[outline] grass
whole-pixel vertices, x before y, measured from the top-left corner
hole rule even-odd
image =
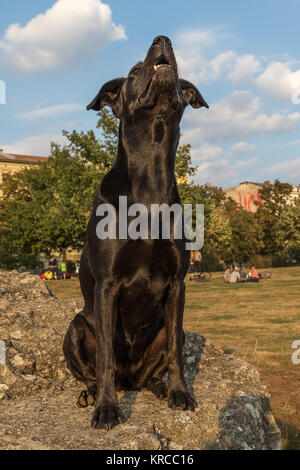
[[[187,280],[187,290],[184,323],[185,330],[196,332],[203,335],[217,346],[229,354],[233,353],[254,365],[260,373],[262,381],[267,387],[271,395],[271,402],[274,414],[282,432],[284,448],[289,449],[300,450],[300,365],[294,365],[291,360],[291,356],[294,351],[291,347],[293,340],[300,340],[300,267],[272,269],[272,279],[254,283],[230,285],[224,285],[222,273],[215,273],[209,282],[195,282]],[[81,295],[78,280],[69,281],[53,281],[48,284],[58,297],[67,299]]]

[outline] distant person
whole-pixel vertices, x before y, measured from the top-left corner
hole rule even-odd
[[[53,281],[54,280],[58,269],[57,261],[54,255],[51,255],[51,257],[49,263],[49,268],[52,273],[53,277]]]
[[[200,273],[201,271],[202,256],[200,251],[199,250],[195,250],[194,255],[194,273]]]
[[[251,271],[250,275],[247,280],[247,282],[259,282],[259,276],[258,272],[253,264],[251,267]]]
[[[188,273],[192,274],[194,271],[194,253],[195,252],[191,251],[190,258],[190,263]]]
[[[227,267],[224,261],[225,260],[220,260],[219,263],[223,270],[226,271]]]
[[[63,277],[64,281],[66,279],[67,271],[67,267],[66,262],[63,261],[61,264],[61,273]]]
[[[239,282],[241,278],[240,279],[240,275],[238,266],[235,266],[235,267],[233,271],[230,275],[229,279],[229,283],[235,283]]]
[[[75,268],[75,274],[78,275],[79,275],[80,262],[79,264],[77,261]]]
[[[44,280],[51,281],[49,280],[53,280],[53,274],[51,270],[49,268],[44,274]]]
[[[229,266],[226,266],[224,275],[224,279],[225,283],[229,283],[230,278],[231,274],[231,270]]]

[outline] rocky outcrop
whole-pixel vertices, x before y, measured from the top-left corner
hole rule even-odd
[[[0,338],[5,342],[6,362],[0,365],[0,449],[149,449],[153,450],[162,449],[280,449],[280,433],[273,416],[266,387],[261,384],[258,372],[245,361],[223,353],[197,334],[187,332],[184,350],[185,373],[187,384],[199,404],[195,412],[168,409],[166,400],[159,401],[150,391],[119,393],[119,399],[126,421],[108,432],[91,429],[90,424],[93,408],[83,409],[76,407],[76,399],[83,386],[74,380],[66,368],[61,348],[64,334],[70,320],[81,307],[81,299],[59,301],[36,276],[1,271],[0,276]]]

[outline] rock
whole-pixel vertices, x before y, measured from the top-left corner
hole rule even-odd
[[[188,365],[190,365],[195,363],[196,361],[196,356],[189,356],[188,358],[187,356],[186,363]]]
[[[0,384],[0,401],[4,400],[7,396],[6,392],[8,392],[9,388],[6,384]]]
[[[168,408],[166,400],[159,400],[149,391],[118,393],[119,403],[126,421],[108,432],[92,429],[90,425],[93,408],[81,409],[75,405],[83,386],[74,379],[66,367],[62,352],[62,342],[69,323],[76,311],[82,308],[82,300],[62,301],[56,299],[37,276],[0,271],[1,294],[0,299],[0,338],[5,339],[7,364],[0,364],[0,449],[99,449],[124,450],[147,449],[151,450],[212,449],[281,449],[280,433],[271,410],[269,396],[265,386],[261,384],[258,372],[246,362],[215,348],[201,336],[186,332],[184,350],[185,376],[189,389],[197,401],[198,406],[195,412],[178,410],[174,411]]]
[[[11,372],[7,365],[3,364],[0,364],[0,378],[3,383],[9,387],[12,385],[14,385],[17,380],[16,376]]]
[[[21,356],[17,355],[15,355],[12,361],[12,362],[15,367],[19,367],[24,365],[24,361]]]
[[[4,433],[0,432],[0,438],[6,450],[50,450],[47,446],[43,445],[39,440],[22,437],[20,438],[16,438]]]
[[[22,334],[20,330],[16,330],[10,333],[12,334],[10,335],[12,339],[16,339],[17,340],[22,338]]]

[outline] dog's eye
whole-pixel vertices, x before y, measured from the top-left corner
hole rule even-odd
[[[135,74],[139,72],[140,71],[140,67],[138,67],[133,69],[132,69],[130,73],[130,75],[133,74]]]
[[[134,75],[140,72],[142,68],[142,64],[144,63],[140,62],[133,67],[132,68],[129,73],[129,75]]]

